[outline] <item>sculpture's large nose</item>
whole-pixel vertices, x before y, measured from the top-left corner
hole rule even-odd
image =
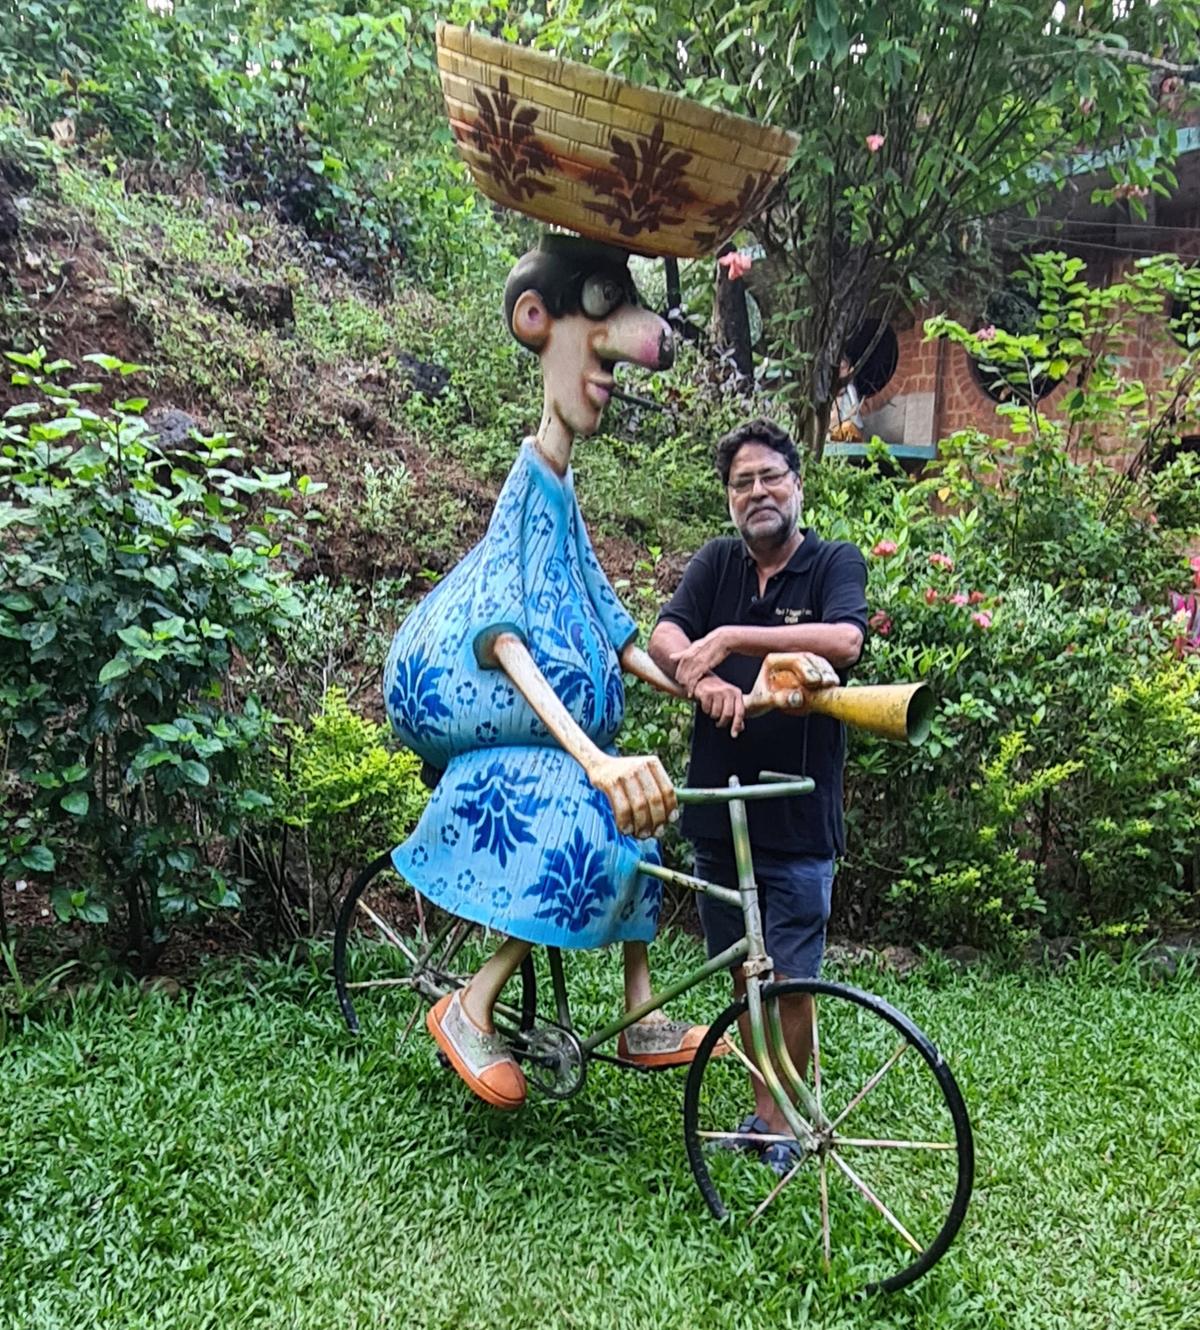
[[[613,362],[626,361],[654,370],[667,369],[673,364],[675,356],[675,338],[670,326],[654,312],[635,305],[625,305],[608,317],[603,339],[596,349],[601,358]]]

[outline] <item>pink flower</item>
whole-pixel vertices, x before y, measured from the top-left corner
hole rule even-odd
[[[892,619],[883,611],[876,611],[868,620],[869,627],[881,636],[888,636],[892,629]]]
[[[735,250],[721,256],[718,260],[718,265],[725,268],[729,281],[737,281],[752,269],[752,260],[750,256]]]
[[[1189,566],[1192,571],[1196,573],[1200,573],[1200,555],[1196,555],[1191,558],[1189,562]]]
[[[981,603],[985,600],[985,594],[977,590],[973,590],[969,595],[968,602],[973,605]]]
[[[996,331],[994,325],[987,325],[977,331],[975,335],[977,339],[982,342],[988,342],[995,339]]]
[[[956,593],[948,598],[950,603],[956,606],[964,606],[968,604],[968,597],[961,593]]]
[[[990,628],[992,623],[991,615],[985,611],[975,612],[971,617],[973,622],[981,629],[985,630]]]
[[[928,587],[924,594],[925,602],[929,605],[935,604],[939,598],[939,594],[936,589],[932,587]]]
[[[884,135],[877,133],[873,133],[866,136],[865,143],[868,149],[872,153],[877,153],[883,146],[886,140]]]
[[[897,552],[897,544],[890,540],[881,540],[872,548],[872,555],[879,557],[889,557],[893,555]]]
[[[941,568],[948,571],[952,571],[955,565],[953,559],[949,556],[943,553],[938,552],[930,555],[928,560],[931,566]]]

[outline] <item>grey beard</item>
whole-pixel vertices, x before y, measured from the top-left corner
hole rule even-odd
[[[748,548],[754,551],[769,553],[782,547],[790,537],[794,524],[790,524],[786,517],[781,517],[781,521],[773,531],[760,533],[753,535],[742,532],[743,538]]]

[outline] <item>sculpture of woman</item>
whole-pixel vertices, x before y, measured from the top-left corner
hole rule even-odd
[[[537,435],[525,440],[500,495],[485,536],[399,626],[383,679],[389,717],[400,738],[442,774],[414,835],[392,853],[396,868],[421,894],[449,911],[506,935],[506,939],[464,988],[444,997],[428,1014],[429,1029],[465,1083],[497,1108],[518,1108],[525,1099],[525,1077],[494,1031],[491,1012],[503,986],[535,942],[566,948],[624,943],[626,1003],[631,1008],[650,994],[646,945],[655,933],[661,890],[658,881],[637,871],[639,861],[658,857],[653,840],[675,808],[672,786],[657,757],[618,757],[609,750],[624,714],[623,668],[672,695],[680,691],[635,644],[636,624],[619,602],[593,552],[574,494],[569,461],[575,436],[595,433],[613,389],[613,365],[622,360],[661,370],[674,361],[669,325],[640,304],[623,251],[572,236],[551,235],[515,265],[505,289],[505,314],[512,335],[541,358],[545,405]],[[657,1017],[637,1022],[622,1035],[621,1054],[646,1066],[687,1063],[705,1031]]]

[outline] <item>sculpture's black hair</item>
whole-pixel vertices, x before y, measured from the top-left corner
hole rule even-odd
[[[618,248],[572,235],[546,234],[538,247],[523,256],[508,275],[504,295],[504,309],[507,326],[513,333],[513,313],[517,300],[527,290],[537,291],[552,318],[558,319],[582,311],[581,299],[584,283],[591,276],[599,274],[617,281],[625,291],[628,304],[642,303],[628,268],[629,252]]]

